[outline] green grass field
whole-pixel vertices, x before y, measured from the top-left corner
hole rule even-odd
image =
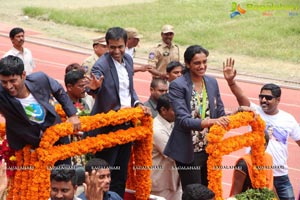
[[[152,41],[155,43],[160,40],[160,30],[162,25],[167,23],[174,25],[176,33],[175,42],[181,45],[186,46],[192,44],[200,44],[211,50],[217,50],[222,53],[230,54],[230,53],[255,57],[266,58],[273,58],[300,64],[300,2],[295,0],[287,0],[283,1],[275,0],[271,2],[266,0],[241,2],[241,7],[246,10],[246,13],[230,18],[232,11],[232,1],[215,0],[211,1],[193,0],[160,0],[151,3],[135,4],[106,7],[101,7],[74,9],[59,9],[40,7],[27,7],[23,8],[24,14],[33,17],[43,20],[49,20],[59,23],[85,27],[96,29],[100,32],[105,32],[108,28],[113,26],[130,27],[135,27],[143,34],[146,41]]]

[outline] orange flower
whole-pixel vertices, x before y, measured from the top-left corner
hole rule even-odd
[[[222,165],[222,156],[226,155],[232,152],[247,146],[251,146],[252,150],[252,156],[253,166],[264,166],[264,160],[263,158],[265,149],[264,148],[264,134],[265,124],[263,120],[258,116],[254,116],[254,113],[250,112],[240,112],[234,115],[229,116],[230,121],[229,125],[225,128],[215,125],[211,127],[208,136],[207,134],[208,144],[206,150],[209,155],[207,163],[208,171],[209,188],[213,190],[216,196],[216,200],[222,200],[222,170],[215,168]],[[266,175],[264,170],[258,170],[258,168],[254,168],[254,180],[252,184],[253,188],[262,188],[266,186]],[[225,133],[231,129],[238,128],[242,126],[246,126],[249,125],[252,127],[252,132],[249,132],[242,135],[230,137],[223,140]]]
[[[56,104],[55,106],[55,110],[59,116],[60,116],[62,121],[65,122],[67,118],[67,117],[63,109],[61,104]]]
[[[23,164],[23,161],[22,150],[20,150],[16,152],[17,165],[15,171],[16,169],[16,173],[14,175],[14,182],[12,183],[13,185],[11,189],[13,189],[13,199],[16,200],[14,199],[18,200],[21,199],[21,194],[20,196],[21,190],[21,186],[23,181],[22,178],[22,171],[17,169],[20,169]]]
[[[136,182],[135,177],[136,179],[136,171],[133,166],[135,165],[135,157],[133,147],[133,145],[131,149],[131,154],[130,159],[128,165],[128,177],[126,183],[126,188],[129,189],[134,190],[135,186],[134,183]]]
[[[5,124],[4,123],[0,123],[0,140],[3,140],[6,133]]]
[[[145,200],[149,198],[151,186],[150,175],[150,167],[152,163],[152,116],[145,116],[142,108],[133,108],[129,109],[122,109],[117,112],[111,111],[106,114],[98,114],[94,116],[88,116],[80,117],[82,131],[89,131],[98,128],[110,125],[116,125],[131,121],[138,126],[124,130],[120,130],[106,134],[99,134],[95,137],[91,137],[69,144],[57,146],[53,146],[56,141],[61,137],[74,134],[72,128],[71,124],[66,122],[50,127],[45,131],[39,146],[35,151],[31,151],[27,145],[23,150],[16,152],[17,162],[17,166],[27,165],[34,166],[32,171],[24,171],[18,170],[14,178],[13,185],[13,192],[9,192],[8,199],[20,199],[18,198],[34,200],[47,199],[49,198],[50,179],[50,170],[56,161],[68,158],[77,155],[81,155],[90,152],[94,153],[103,149],[130,142],[135,141],[133,153],[135,155],[133,163],[140,166],[148,166],[149,170],[137,170],[135,178],[127,177],[133,183],[131,184],[136,192],[136,198],[140,200]],[[62,113],[56,105],[56,110]]]

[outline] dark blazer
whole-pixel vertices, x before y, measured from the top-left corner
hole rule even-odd
[[[52,94],[58,102],[62,105],[65,112],[67,116],[71,116],[76,114],[76,109],[68,96],[61,85],[55,80],[49,77],[43,72],[38,72],[30,74],[26,77],[25,84],[28,89],[38,102],[43,106],[47,113],[45,119],[44,123],[38,124],[29,120],[20,101],[13,97],[8,94],[0,84],[0,113],[4,116],[6,124],[6,133],[9,145],[12,149],[19,150],[29,143],[34,148],[39,146],[41,131],[45,131],[49,127],[62,121],[56,112],[55,113],[55,108],[51,105],[49,101]]]
[[[116,68],[112,59],[112,58],[108,52],[99,58],[92,68],[91,72],[98,78],[102,75],[105,76],[101,87],[97,89],[94,93],[96,94],[95,101],[94,105],[91,112],[91,116],[100,113],[106,113],[112,110],[116,111],[120,109],[121,105],[119,95],[119,80]],[[133,73],[134,75],[133,66],[133,60],[129,55],[125,54],[123,58],[124,64],[125,62],[125,67],[128,73],[129,81],[129,88],[131,96],[131,106],[133,107],[139,102],[138,97],[133,87]]]
[[[191,130],[202,130],[201,123],[201,119],[193,119],[191,113],[191,105],[190,105],[192,93],[193,85],[190,75],[189,70],[184,75],[176,79],[170,83],[169,90],[170,101],[171,101],[176,116],[174,127],[164,151],[164,154],[182,163],[191,163],[194,158]],[[206,88],[209,101],[210,111],[210,118],[218,118],[225,115],[224,106],[222,101],[220,95],[218,84],[215,78],[204,75],[204,80]]]
[[[119,80],[116,68],[112,59],[109,53],[105,53],[104,55],[99,58],[92,68],[91,72],[99,78],[102,74],[104,76],[104,80],[101,87],[96,91],[96,96],[94,106],[91,111],[91,115],[104,112],[105,114],[111,110],[117,111],[121,108],[119,94]],[[122,60],[125,62],[125,66],[127,70],[129,79],[129,88],[131,95],[132,99],[131,106],[133,107],[137,103],[138,99],[137,95],[133,87],[133,73],[134,75],[133,66],[133,60],[129,55],[125,54]]]
[[[144,106],[146,106],[150,108],[151,109],[152,117],[155,118],[158,114],[158,112],[156,108],[157,107],[157,103],[150,97],[145,103],[144,101]]]

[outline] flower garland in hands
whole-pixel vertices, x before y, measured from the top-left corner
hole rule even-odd
[[[216,200],[222,199],[222,170],[219,170],[222,163],[222,156],[226,155],[232,152],[240,149],[244,147],[251,146],[252,152],[251,156],[253,162],[253,166],[264,166],[264,160],[263,158],[265,150],[264,143],[264,136],[265,122],[257,114],[257,116],[252,112],[237,112],[239,113],[229,116],[230,121],[229,125],[225,128],[217,125],[212,126],[207,136],[208,144],[206,150],[209,155],[207,163],[208,172],[209,188],[213,190],[216,196]],[[255,167],[253,171],[254,171],[254,180],[251,185],[255,188],[262,188],[266,186],[266,175],[264,170],[259,170],[259,168]],[[249,125],[252,127],[252,131],[241,135],[231,137],[224,139],[223,138],[227,131],[247,125]]]
[[[27,170],[25,173],[18,169],[14,178],[13,189],[9,191],[8,199],[25,199],[32,200],[49,199],[50,180],[49,180],[51,168],[57,160],[62,160],[77,155],[85,154],[90,152],[94,153],[103,149],[135,141],[136,145],[134,146],[135,164],[141,166],[146,166],[149,170],[138,170],[135,177],[128,177],[128,181],[132,183],[133,188],[129,188],[136,190],[136,199],[141,200],[147,200],[150,194],[151,186],[150,174],[150,169],[152,165],[152,136],[153,132],[151,116],[146,116],[141,108],[136,108],[128,108],[119,110],[118,112],[112,111],[106,114],[99,114],[92,116],[84,116],[80,117],[81,125],[81,131],[89,131],[98,128],[110,125],[118,125],[130,121],[139,126],[125,130],[120,130],[106,134],[99,134],[95,137],[88,137],[83,140],[64,145],[57,146],[53,146],[56,141],[61,137],[74,134],[71,123],[67,122],[50,127],[45,131],[39,146],[35,151],[31,151],[27,146],[22,150],[16,152],[17,162],[17,167],[21,168],[25,165],[33,166],[33,171]],[[59,113],[62,117],[66,115],[58,110]]]

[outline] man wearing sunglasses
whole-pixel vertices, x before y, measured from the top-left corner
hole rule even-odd
[[[288,158],[288,139],[289,135],[300,147],[300,128],[295,118],[290,114],[279,109],[278,106],[280,102],[281,92],[280,87],[272,83],[264,85],[261,89],[259,96],[259,106],[249,101],[248,97],[246,97],[242,90],[234,79],[236,75],[236,71],[234,68],[234,60],[230,58],[223,65],[223,70],[224,76],[232,92],[235,96],[240,106],[249,106],[255,109],[256,111],[266,123],[266,129],[272,138],[269,142],[267,149],[267,152],[271,154],[273,158],[273,165],[274,185],[278,195],[281,200],[294,200],[295,198],[292,187],[288,175],[287,156]]]

